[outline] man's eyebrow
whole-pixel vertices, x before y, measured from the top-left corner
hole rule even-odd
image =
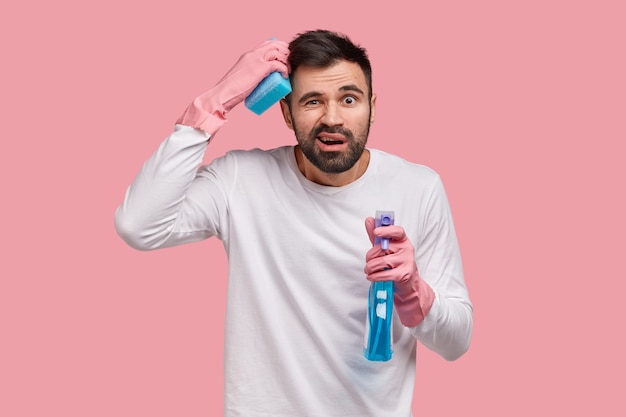
[[[353,91],[359,93],[363,95],[365,94],[357,85],[353,84],[348,84],[350,85],[342,86],[340,89],[340,91]]]
[[[305,93],[298,101],[299,104],[305,103],[307,101],[311,98],[316,97],[322,95],[322,93],[315,91],[310,91],[312,92]]]
[[[343,92],[348,91],[355,92],[360,94],[363,95],[365,94],[357,85],[353,84],[349,84],[339,88],[339,90]],[[322,95],[322,93],[317,91],[310,91],[312,92],[305,93],[298,101],[299,104],[305,103],[305,102],[314,97],[317,97]]]

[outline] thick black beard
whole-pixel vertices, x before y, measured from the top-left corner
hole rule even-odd
[[[307,137],[306,140],[301,140],[297,130],[296,134],[300,147],[305,157],[317,168],[321,171],[330,174],[338,174],[347,171],[355,165],[363,153],[366,146],[369,130],[369,126],[364,136],[364,140],[356,140],[351,131],[340,127],[331,127],[323,125],[313,130]],[[333,133],[337,133],[342,135],[348,140],[348,148],[346,153],[320,151],[316,144],[317,138],[322,132]]]

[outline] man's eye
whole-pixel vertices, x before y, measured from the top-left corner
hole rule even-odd
[[[348,96],[344,98],[344,102],[347,104],[353,104],[357,101],[356,100],[355,98],[351,96]]]
[[[317,100],[311,100],[306,103],[308,105],[316,105],[320,102]]]

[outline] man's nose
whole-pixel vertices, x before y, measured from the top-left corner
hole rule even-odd
[[[323,115],[321,121],[325,124],[329,126],[333,126],[342,125],[344,120],[343,119],[343,115],[341,107],[336,103],[330,102],[325,106]]]

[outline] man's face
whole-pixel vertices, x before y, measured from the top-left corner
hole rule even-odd
[[[375,96],[369,99],[369,88],[362,70],[356,63],[341,61],[331,67],[323,68],[300,66],[292,77],[291,111],[285,103],[281,103],[282,111],[288,126],[294,130],[299,145],[308,162],[324,173],[337,174],[350,170],[361,157],[365,148],[370,126],[375,114]]]

